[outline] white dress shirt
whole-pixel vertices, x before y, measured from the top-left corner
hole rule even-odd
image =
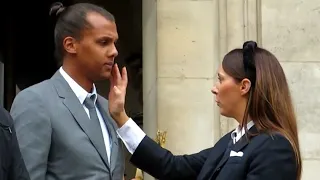
[[[93,88],[92,93],[89,93],[84,89],[77,83],[64,71],[62,67],[60,67],[59,71],[63,77],[67,82],[79,100],[88,116],[90,118],[89,112],[88,108],[84,105],[84,102],[87,97],[92,97],[90,96],[95,95],[94,103],[96,107],[96,110],[97,114],[100,124],[104,141],[106,147],[106,151],[109,163],[110,163],[110,152],[111,150],[110,137],[104,121],[100,112],[96,105],[97,98],[97,94],[95,85],[93,83]]]
[[[245,131],[244,126],[241,130],[239,125],[231,134],[231,137],[233,141],[233,145],[234,144],[239,141],[244,134],[245,134]],[[255,122],[251,121],[247,123],[247,128],[248,130],[255,124],[253,123]]]
[[[132,154],[133,154],[138,146],[146,135],[136,123],[130,118],[122,127],[117,130],[117,133],[125,145],[128,151]],[[231,138],[233,139],[233,143],[236,143],[245,133],[244,127],[240,130],[239,125],[231,134]],[[249,129],[254,125],[253,121],[250,121],[247,125],[247,129]]]

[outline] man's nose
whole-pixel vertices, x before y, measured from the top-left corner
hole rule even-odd
[[[111,56],[116,57],[118,56],[118,51],[115,45],[116,44],[113,44],[111,52]]]

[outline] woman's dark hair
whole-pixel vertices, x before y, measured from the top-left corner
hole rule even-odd
[[[56,58],[60,61],[62,60],[65,52],[63,45],[64,38],[68,37],[72,37],[78,40],[82,39],[81,38],[81,34],[84,29],[88,29],[92,26],[88,23],[87,18],[87,14],[90,12],[94,12],[100,14],[108,20],[114,22],[115,20],[114,16],[109,12],[103,8],[99,6],[93,4],[87,3],[79,3],[72,5],[68,7],[64,7],[61,2],[56,2],[51,5],[49,14],[56,17],[57,19],[54,31],[55,51]]]
[[[249,115],[259,132],[265,132],[271,134],[274,132],[278,132],[288,139],[292,147],[296,157],[297,169],[298,174],[297,179],[301,179],[301,174],[302,164],[300,152],[296,117],[288,85],[285,74],[278,60],[273,54],[266,50],[257,46],[256,42],[249,41],[244,43],[242,49],[234,49],[225,56],[222,63],[223,70],[229,75],[234,78],[236,82],[240,82],[246,78],[250,80],[251,86],[248,96],[248,100],[247,105],[241,125],[247,131],[247,119]],[[246,133],[249,137],[255,135]]]

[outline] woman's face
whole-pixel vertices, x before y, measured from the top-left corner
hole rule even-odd
[[[244,103],[245,97],[244,99],[243,83],[241,82],[237,82],[234,78],[230,76],[223,70],[222,66],[221,65],[218,71],[218,79],[216,83],[212,89],[211,92],[216,95],[215,99],[218,106],[219,106],[221,115],[228,117],[231,117],[236,118],[236,117],[238,113],[236,112],[243,108],[241,107]]]

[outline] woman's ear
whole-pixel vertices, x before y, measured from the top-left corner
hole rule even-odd
[[[248,79],[246,78],[242,80],[240,84],[240,87],[241,95],[245,95],[250,91],[251,85],[251,81]]]

